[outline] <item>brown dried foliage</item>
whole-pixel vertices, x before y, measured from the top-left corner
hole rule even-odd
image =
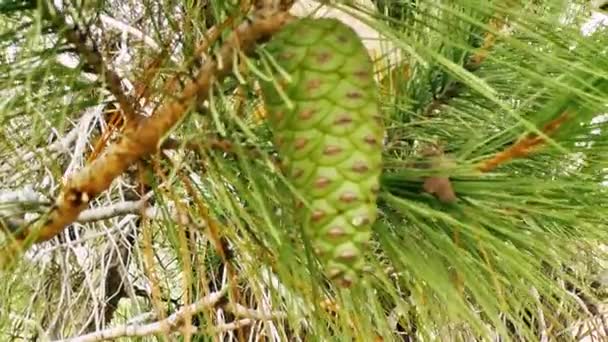
[[[443,176],[432,176],[424,178],[423,191],[433,195],[443,203],[452,203],[456,201],[457,197],[450,180],[449,177]],[[425,168],[431,168],[440,167],[446,163],[441,161],[444,159],[444,151],[439,145],[433,144],[429,144],[422,149],[421,153],[424,158],[428,159],[429,163],[419,165]]]
[[[543,126],[541,130],[543,136],[532,133],[528,134],[510,146],[478,164],[476,168],[482,172],[489,172],[506,163],[518,158],[525,158],[538,149],[547,142],[545,137],[549,137],[555,133],[566,121],[570,119],[570,116],[566,111],[558,117]],[[448,177],[431,176],[424,179],[423,188],[424,191],[435,196],[443,203],[452,203],[458,198]],[[427,152],[423,152],[424,157],[431,158],[442,155],[443,151],[438,151],[430,154]]]
[[[527,156],[546,142],[545,138],[536,134],[529,134],[524,137],[506,149],[496,154],[490,158],[480,163],[477,168],[483,172],[488,172],[494,170],[499,166],[517,158],[522,158]],[[569,119],[570,115],[566,112],[563,112],[560,116],[546,124],[541,131],[546,136],[550,136],[561,127],[563,123]]]

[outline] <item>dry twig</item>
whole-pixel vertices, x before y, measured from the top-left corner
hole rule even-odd
[[[146,216],[156,214],[152,211],[146,214],[145,207],[147,202],[152,194],[148,194],[141,199],[136,201],[125,201],[102,207],[85,210],[78,215],[78,222],[82,223],[103,220],[121,215],[132,214],[143,214]]]
[[[184,323],[184,319],[186,315],[191,315],[200,312],[206,308],[216,305],[225,295],[228,289],[224,286],[220,291],[214,292],[192,304],[182,308],[165,319],[153,323],[142,325],[125,325],[99,331],[65,340],[60,340],[55,342],[94,342],[119,338],[124,337],[146,336],[163,332],[166,333],[174,331]]]
[[[45,13],[51,21],[62,34],[68,42],[75,46],[76,50],[82,57],[89,68],[95,73],[103,77],[107,83],[108,89],[117,100],[128,121],[137,119],[136,111],[132,100],[127,96],[123,90],[121,78],[113,70],[108,67],[104,61],[101,53],[90,38],[86,32],[76,25],[69,26],[61,13],[55,8],[47,8]],[[53,6],[48,3],[47,6]]]
[[[490,172],[499,166],[517,158],[522,158],[527,156],[546,142],[545,138],[536,134],[529,134],[524,137],[506,149],[496,154],[490,158],[481,162],[477,167],[481,172]],[[546,124],[541,131],[545,136],[550,136],[561,127],[563,123],[569,119],[570,115],[566,112],[563,112],[560,116]]]

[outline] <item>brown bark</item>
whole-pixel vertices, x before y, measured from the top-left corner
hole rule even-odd
[[[522,158],[527,156],[546,142],[544,137],[534,134],[529,134],[524,137],[506,149],[496,154],[490,158],[480,163],[477,168],[483,172],[490,172],[499,166],[517,158]],[[570,117],[567,112],[563,112],[560,116],[546,124],[541,130],[544,135],[549,136],[559,129],[565,121],[567,121]]]
[[[108,147],[105,153],[67,180],[54,205],[44,217],[32,226],[24,229],[22,233],[0,251],[0,266],[4,266],[14,260],[18,252],[31,244],[46,241],[52,238],[77,219],[79,213],[87,207],[89,201],[108,188],[114,179],[126,171],[128,167],[141,158],[155,152],[163,136],[177,123],[182,119],[192,105],[207,98],[214,80],[227,76],[232,70],[233,57],[238,54],[237,50],[251,51],[257,42],[268,38],[283,27],[292,17],[286,12],[274,12],[261,10],[257,12],[253,20],[244,22],[236,28],[220,51],[221,64],[215,59],[209,59],[202,67],[194,79],[187,82],[179,96],[169,99],[149,117],[138,121],[127,127],[119,140]]]

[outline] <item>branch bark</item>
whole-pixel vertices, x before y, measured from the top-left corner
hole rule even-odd
[[[132,214],[141,214],[147,202],[152,194],[150,193],[141,199],[136,201],[126,201],[103,207],[89,209],[82,211],[78,217],[78,222],[82,223],[96,221],[110,218],[121,215]],[[145,211],[144,214],[148,214]]]
[[[118,74],[108,67],[104,61],[101,53],[89,36],[86,31],[82,29],[77,25],[68,25],[65,17],[50,3],[43,2],[44,6],[43,11],[44,16],[52,22],[58,32],[61,32],[65,39],[71,44],[75,46],[76,50],[84,60],[84,61],[91,71],[103,77],[107,83],[108,90],[114,95],[119,103],[122,110],[127,118],[134,120],[137,118],[134,102],[124,91],[122,85],[122,81]]]
[[[500,151],[490,158],[485,160],[478,164],[477,169],[482,172],[491,172],[499,166],[518,158],[526,157],[532,153],[547,141],[544,136],[540,136],[536,134],[528,134],[504,150]],[[541,131],[547,137],[555,133],[571,116],[568,112],[561,113],[561,115],[544,125]]]
[[[217,59],[210,59],[204,64],[195,78],[187,83],[178,97],[170,99],[151,116],[141,120],[126,128],[120,140],[109,146],[105,153],[70,178],[65,184],[54,205],[43,220],[38,221],[33,225],[26,228],[22,238],[17,237],[0,251],[0,266],[4,267],[12,263],[19,252],[27,248],[32,244],[49,240],[62,231],[66,226],[75,221],[91,200],[109,187],[115,178],[122,174],[127,168],[138,160],[155,152],[163,136],[177,123],[182,119],[192,105],[205,99],[211,91],[214,80],[226,77],[231,71],[234,57],[240,50],[251,52],[257,42],[268,38],[283,27],[292,17],[287,12],[261,11],[256,12],[253,20],[244,22],[228,37],[227,42],[221,49]]]
[[[225,295],[228,288],[225,287],[219,291],[212,293],[196,302],[182,308],[170,316],[163,320],[148,324],[142,325],[124,325],[64,340],[59,340],[54,342],[94,342],[115,339],[122,337],[127,337],[146,336],[163,332],[171,332],[178,328],[183,322],[186,315],[191,315],[200,312],[206,308],[211,307],[218,303]]]

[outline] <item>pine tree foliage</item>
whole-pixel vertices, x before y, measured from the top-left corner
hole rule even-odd
[[[340,288],[326,278],[291,203],[298,192],[283,173],[260,89],[282,75],[266,43],[282,26],[288,16],[259,16],[271,1],[186,0],[182,1],[0,1],[0,262],[0,339],[97,341],[113,338],[144,341],[175,337],[186,340],[331,340],[384,341],[579,340],[608,335],[604,322],[606,203],[608,72],[608,29],[580,32],[600,2],[547,0],[529,1],[415,0],[326,3],[325,8],[373,29],[383,40],[360,34],[374,59],[381,112],[386,129],[378,212],[360,281],[351,288]],[[94,191],[60,202],[75,184]],[[291,7],[291,1],[282,1],[278,12]]]

